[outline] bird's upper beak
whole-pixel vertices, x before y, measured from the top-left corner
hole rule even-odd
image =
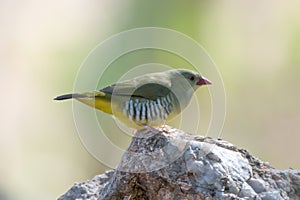
[[[200,86],[203,85],[210,85],[213,83],[204,77],[200,77],[196,84]]]

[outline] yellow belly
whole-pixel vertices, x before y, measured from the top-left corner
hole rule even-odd
[[[130,127],[140,129],[143,125],[152,126],[159,126],[164,124],[171,119],[180,113],[178,109],[174,108],[169,112],[162,112],[166,109],[163,106],[159,107],[156,101],[151,101],[146,99],[140,98],[132,98],[119,96],[112,99],[110,95],[101,95],[103,96],[98,96],[94,98],[78,98],[77,100],[92,107],[114,116],[118,119],[125,124]],[[137,105],[140,104],[140,107]],[[166,100],[165,103],[166,106]]]

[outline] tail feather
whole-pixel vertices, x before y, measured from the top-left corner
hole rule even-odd
[[[62,100],[71,99],[73,98],[87,105],[100,110],[107,113],[112,114],[111,105],[111,100],[109,95],[107,96],[104,92],[96,91],[95,91],[93,92],[79,93],[67,94],[59,96],[53,99],[56,100]]]
[[[76,94],[67,94],[59,96],[58,95],[55,99],[54,97],[54,100],[63,100],[75,98],[83,98],[88,97],[86,95],[82,94],[78,94],[74,93]]]

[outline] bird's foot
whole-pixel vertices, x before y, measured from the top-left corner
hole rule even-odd
[[[140,138],[146,138],[151,137],[161,132],[161,131],[153,127],[146,125],[140,125],[145,129],[142,129],[135,131],[134,136]]]
[[[161,128],[162,132],[167,133],[169,133],[170,127],[169,129],[169,125],[168,127],[164,121],[164,124],[160,126],[160,130]]]
[[[161,130],[163,131],[161,132],[168,133],[169,133],[170,128],[167,124],[166,126],[166,121],[164,121],[164,123],[158,128]]]
[[[153,132],[151,133],[157,134],[161,132],[161,131],[153,127],[146,125],[142,125],[147,131],[148,132]]]

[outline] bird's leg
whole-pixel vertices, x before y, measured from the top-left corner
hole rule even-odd
[[[152,136],[157,134],[161,132],[159,130],[147,125],[140,125],[145,129],[142,129],[135,131],[134,136],[138,138],[147,138],[152,137]]]
[[[133,136],[137,134],[138,130],[139,129],[134,129],[133,132]]]
[[[149,132],[151,132],[155,134],[157,134],[161,132],[157,129],[147,125],[143,124],[142,126]]]
[[[166,120],[164,120],[162,125],[161,126],[163,132],[168,133],[168,130],[166,124]]]

